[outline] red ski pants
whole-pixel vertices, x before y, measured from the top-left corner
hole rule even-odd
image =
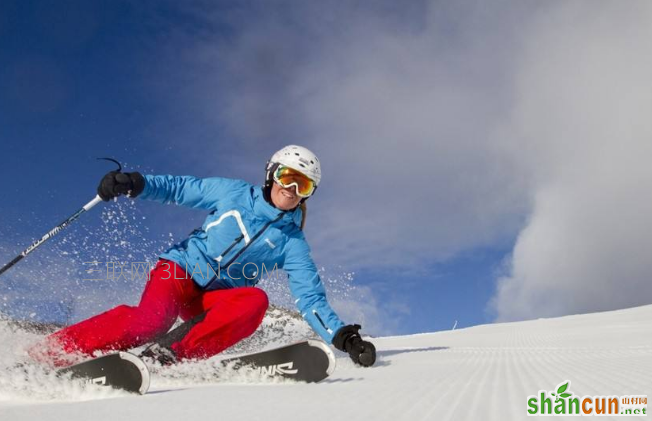
[[[179,359],[198,358],[207,358],[222,351],[254,333],[262,321],[268,306],[268,298],[264,291],[257,288],[249,287],[203,292],[181,267],[170,261],[160,260],[151,273],[138,306],[121,305],[113,309],[61,330],[48,337],[50,355],[62,349],[66,353],[79,352],[90,355],[95,351],[124,350],[139,346],[152,341],[169,330],[178,317],[187,320],[207,311],[205,318],[194,326],[185,337],[171,346]]]

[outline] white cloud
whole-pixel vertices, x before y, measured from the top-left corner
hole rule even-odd
[[[652,258],[652,194],[652,93],[649,76],[652,72],[652,56],[647,52],[652,38],[652,5],[648,2],[613,3],[601,2],[588,4],[579,2],[560,6],[539,20],[528,37],[528,48],[519,67],[518,94],[512,125],[508,129],[514,140],[513,152],[533,176],[536,198],[530,220],[518,238],[513,255],[511,272],[501,279],[493,305],[499,320],[508,320],[612,309],[648,303],[652,300]]]

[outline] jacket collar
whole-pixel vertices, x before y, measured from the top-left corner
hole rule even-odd
[[[253,193],[253,202],[254,213],[259,216],[272,220],[278,217],[282,213],[284,214],[281,219],[282,223],[285,224],[293,223],[300,228],[302,212],[299,207],[292,211],[282,211],[273,206],[265,200],[261,186],[255,186]]]

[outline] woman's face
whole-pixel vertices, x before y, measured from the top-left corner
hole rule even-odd
[[[271,192],[271,197],[272,201],[277,208],[285,211],[290,210],[296,207],[299,203],[302,198],[296,194],[295,186],[291,186],[287,188],[284,188],[274,181]]]

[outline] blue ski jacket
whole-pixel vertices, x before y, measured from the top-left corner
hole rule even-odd
[[[210,290],[254,286],[263,277],[276,274],[272,272],[283,268],[288,274],[290,289],[295,298],[295,302],[304,319],[327,343],[331,343],[334,336],[344,324],[327,302],[324,287],[310,253],[310,249],[300,228],[302,211],[298,208],[293,211],[280,211],[265,200],[261,186],[255,186],[241,180],[216,177],[202,179],[191,176],[145,175],[146,185],[139,198],[165,203],[172,203],[210,211],[201,228],[191,233],[188,238],[165,251],[160,257],[174,262],[183,267],[201,289]]]

